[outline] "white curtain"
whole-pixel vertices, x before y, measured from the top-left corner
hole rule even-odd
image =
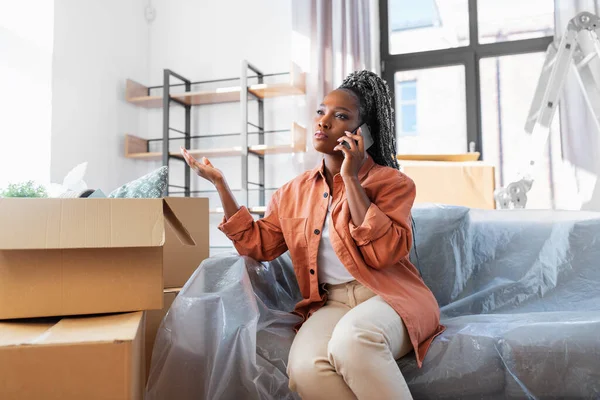
[[[312,122],[316,108],[326,94],[341,84],[344,78],[351,72],[364,69],[379,72],[379,24],[377,0],[292,0],[293,27],[292,58],[307,74],[307,100],[300,117],[307,125],[307,134],[308,152],[298,160],[305,169],[313,167],[320,157],[312,148]]]
[[[31,180],[44,184],[49,182],[50,174],[51,97],[53,32],[54,20],[54,0],[0,0],[0,165],[0,188],[4,188],[7,184]]]
[[[597,155],[600,150],[600,135],[593,122],[594,117],[587,107],[583,95],[574,75],[570,73],[564,87],[559,105],[562,142],[563,159],[572,167],[573,178],[577,183],[577,189],[582,202],[581,209],[600,210],[600,159]],[[556,40],[560,40],[570,19],[583,11],[587,11],[599,16],[600,0],[555,0],[555,26]]]

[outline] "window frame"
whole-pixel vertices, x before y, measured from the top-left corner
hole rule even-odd
[[[482,122],[479,60],[485,58],[540,52],[546,52],[548,46],[553,40],[553,36],[547,36],[539,38],[481,44],[479,42],[477,0],[468,0],[469,26],[469,45],[460,47],[412,53],[391,55],[389,51],[389,41],[388,0],[379,0],[381,75],[388,82],[395,107],[395,90],[394,73],[401,71],[423,69],[456,65],[463,65],[465,69],[466,113],[467,138],[466,149],[479,152],[482,160],[484,156],[482,149]]]

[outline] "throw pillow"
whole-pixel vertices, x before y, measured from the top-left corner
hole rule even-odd
[[[156,170],[124,185],[110,193],[108,197],[111,198],[162,198],[167,189],[168,168],[164,166]]]

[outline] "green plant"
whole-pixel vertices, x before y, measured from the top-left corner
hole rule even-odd
[[[15,184],[9,184],[6,189],[0,191],[0,197],[20,197],[39,198],[43,198],[47,197],[47,192],[44,186],[40,185],[36,185],[34,181],[28,181]]]

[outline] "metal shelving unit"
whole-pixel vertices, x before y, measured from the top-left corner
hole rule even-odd
[[[125,157],[151,161],[161,160],[163,165],[169,166],[171,161],[184,162],[179,152],[169,152],[169,144],[175,140],[183,140],[192,155],[212,157],[240,156],[242,160],[242,182],[240,202],[248,207],[249,192],[255,190],[259,191],[259,203],[257,207],[249,207],[252,213],[263,214],[265,207],[265,191],[269,189],[265,187],[265,155],[306,151],[306,129],[298,124],[293,122],[291,129],[266,131],[264,125],[265,98],[305,94],[305,74],[294,64],[290,71],[285,73],[266,74],[244,59],[239,77],[207,81],[193,82],[169,69],[165,69],[163,75],[163,85],[147,87],[129,79],[126,85],[126,101],[147,108],[163,108],[163,138],[146,139],[128,134],[125,140]],[[191,135],[191,107],[207,104],[230,103],[239,101],[241,109],[241,131],[237,133],[206,135]],[[217,149],[190,149],[192,139],[227,136],[240,136],[240,146]],[[209,191],[191,191],[190,169],[184,164],[184,186],[169,184],[167,194],[182,194],[188,196]],[[290,145],[265,146],[265,134],[290,132]],[[184,107],[185,127],[183,131],[171,127],[171,105]],[[213,90],[191,91],[194,85],[231,82],[240,81],[238,86],[218,88]],[[258,157],[258,182],[249,181],[248,165],[250,157]],[[257,124],[249,122],[248,104],[252,101],[258,101]],[[289,81],[284,83],[265,83],[265,78],[289,75]],[[150,145],[154,142],[162,142],[162,152],[150,152]],[[249,146],[249,135],[258,135],[258,145]],[[173,88],[183,86],[184,92],[172,92]],[[153,95],[153,91],[163,89],[162,96]],[[171,83],[171,78],[177,79],[181,83]],[[249,84],[249,80],[256,80],[257,84]],[[183,136],[173,137],[172,132]],[[212,212],[221,212],[218,208]]]

